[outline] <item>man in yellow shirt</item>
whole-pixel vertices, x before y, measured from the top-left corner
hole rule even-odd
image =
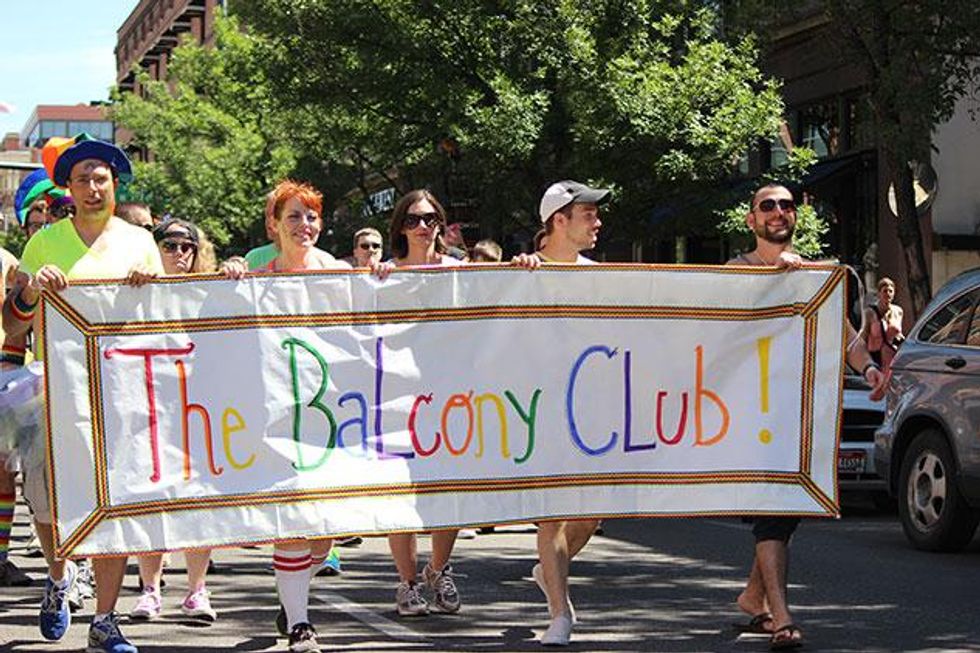
[[[76,205],[76,215],[35,234],[25,247],[17,280],[3,307],[3,328],[10,335],[19,335],[31,327],[42,291],[57,292],[66,288],[71,279],[126,279],[126,283],[137,286],[164,272],[158,251],[150,233],[114,217],[116,185],[119,179],[128,180],[132,175],[130,162],[118,147],[83,134],[70,139],[51,138],[41,154],[54,184],[69,189]],[[48,564],[49,574],[39,617],[40,632],[47,640],[60,640],[72,621],[66,598],[78,572],[73,562],[55,559],[51,513],[47,497],[46,464],[25,467],[24,494],[33,511],[36,529]],[[137,653],[137,648],[128,642],[119,630],[114,609],[125,572],[126,557],[108,557],[94,560],[93,567],[98,588],[96,613],[89,631],[89,651],[105,651],[109,653]],[[44,357],[40,331],[36,329],[36,357]]]

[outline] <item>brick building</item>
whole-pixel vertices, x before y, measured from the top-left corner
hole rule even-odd
[[[168,64],[172,52],[185,34],[200,44],[210,44],[213,40],[214,13],[217,7],[224,7],[224,0],[141,0],[117,31],[117,44],[115,51],[117,70],[117,84],[122,91],[139,91],[134,71],[138,67],[148,71],[152,79],[160,80],[165,78]]]

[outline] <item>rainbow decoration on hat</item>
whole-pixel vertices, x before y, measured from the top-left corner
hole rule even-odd
[[[66,187],[72,167],[79,162],[88,159],[95,159],[105,162],[113,171],[114,176],[124,183],[132,181],[133,177],[131,164],[125,153],[117,145],[97,139],[84,132],[71,138],[55,137],[48,140],[42,150],[42,160],[49,176],[57,186]]]
[[[25,223],[28,211],[33,202],[39,199],[56,200],[66,196],[66,191],[55,186],[45,169],[41,168],[34,171],[24,179],[16,191],[14,198],[15,213],[18,221],[23,227]]]

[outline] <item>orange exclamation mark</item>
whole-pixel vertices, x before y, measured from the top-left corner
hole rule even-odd
[[[762,414],[769,414],[769,370],[770,348],[772,337],[758,338],[757,346],[760,374],[760,405]],[[769,444],[772,440],[772,433],[767,429],[762,429],[759,433],[759,440],[765,444]]]

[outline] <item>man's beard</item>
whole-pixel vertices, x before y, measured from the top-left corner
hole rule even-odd
[[[84,205],[80,206],[76,204],[76,213],[80,219],[98,219],[110,217],[114,214],[116,204],[114,200],[109,199],[105,199],[99,209],[94,210],[90,209],[86,210]]]
[[[785,244],[792,241],[795,229],[795,225],[789,225],[782,231],[777,233],[769,232],[767,224],[762,224],[761,227],[757,227],[755,232],[758,237],[767,242],[780,245]]]

